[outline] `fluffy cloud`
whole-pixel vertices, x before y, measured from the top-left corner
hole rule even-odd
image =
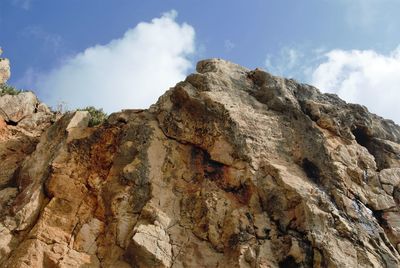
[[[368,107],[369,110],[383,117],[392,119],[400,124],[400,111],[399,107],[400,99],[400,47],[386,55],[380,54],[371,50],[354,50],[350,51],[338,50],[333,50],[325,54],[325,60],[316,67],[313,72],[311,78],[311,83],[322,90],[326,92],[336,93],[342,98],[349,102],[362,104]]]
[[[51,105],[55,106],[59,103],[65,103],[69,109],[91,105],[101,107],[108,112],[117,111],[124,108],[146,108],[157,100],[159,96],[163,94],[166,89],[183,79],[192,65],[188,57],[195,51],[195,31],[191,26],[184,23],[179,25],[175,20],[177,13],[173,11],[164,14],[159,18],[155,18],[150,22],[139,23],[136,27],[127,31],[122,38],[114,40],[105,45],[98,45],[91,47],[67,60],[59,67],[52,71],[37,78],[35,87],[40,90],[42,99]]]

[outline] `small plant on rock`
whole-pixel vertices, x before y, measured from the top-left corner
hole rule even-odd
[[[82,109],[78,109],[78,111],[88,111],[91,117],[90,121],[89,122],[89,127],[91,127],[102,124],[107,118],[107,114],[104,112],[102,108],[100,108],[98,109],[92,106],[89,106]]]
[[[12,86],[6,84],[2,84],[1,86],[0,84],[0,96],[9,95],[17,95],[24,91],[20,90],[19,90]]]

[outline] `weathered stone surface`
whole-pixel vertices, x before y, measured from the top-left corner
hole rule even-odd
[[[66,114],[33,141],[27,138],[13,142],[15,128],[22,128],[20,120],[16,127],[7,123],[7,118],[0,123],[0,176],[0,263],[0,267],[400,267],[400,229],[400,128],[392,122],[369,113],[365,107],[346,103],[334,95],[322,94],[313,87],[275,76],[258,69],[252,71],[232,63],[216,59],[198,62],[197,71],[168,91],[149,110],[126,110],[111,115],[105,123],[96,127],[87,127],[88,115],[81,112]],[[25,127],[26,138],[35,130]],[[38,106],[35,113],[49,113]],[[25,153],[19,153],[20,148],[28,148]]]
[[[41,104],[33,93],[29,92],[25,92],[17,95],[5,95],[0,97],[0,186],[0,190],[6,187],[16,187],[16,176],[23,160],[35,150],[40,137],[47,128],[52,124],[55,119],[55,114],[48,110],[39,111],[36,109],[39,104],[42,107],[48,107],[44,104]],[[0,209],[0,215],[4,212]]]
[[[130,253],[133,256],[132,261],[136,263],[138,266],[147,267],[170,267],[172,263],[172,246],[170,243],[169,237],[164,229],[159,226],[153,225],[140,225],[135,229],[135,233],[132,238]]]
[[[70,131],[75,128],[83,128],[87,127],[89,123],[90,117],[89,113],[86,111],[76,111],[74,115],[66,129],[68,131]]]
[[[39,102],[36,96],[31,92],[23,92],[17,95],[5,95],[0,98],[0,108],[1,114],[6,121],[10,121],[14,123],[17,123],[28,116],[33,114]]]
[[[16,126],[17,125],[21,128],[27,130],[34,136],[39,136],[42,132],[42,130],[49,126],[55,118],[55,114],[43,103],[40,102],[35,95],[31,92],[22,92],[16,95],[8,95],[0,96],[0,116],[1,120],[10,125]]]
[[[7,81],[10,77],[11,74],[10,69],[10,65],[9,60],[4,58],[0,58],[0,85],[7,82]],[[0,49],[0,57],[2,53],[3,52],[1,48]]]

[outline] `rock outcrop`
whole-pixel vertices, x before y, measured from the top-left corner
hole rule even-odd
[[[9,60],[4,58],[0,58],[0,85],[6,83],[8,79],[9,79],[11,74],[10,71],[10,67]],[[0,49],[0,57],[2,53],[3,52],[1,48]]]
[[[149,110],[126,110],[112,114],[101,126],[87,127],[89,114],[82,112],[67,113],[54,122],[50,120],[33,128],[21,124],[26,115],[14,110],[27,104],[29,98],[15,99],[16,107],[4,104],[0,128],[0,267],[400,267],[400,127],[369,112],[365,107],[346,103],[334,95],[321,93],[315,88],[295,81],[273,76],[261,70],[250,70],[222,60],[213,59],[199,62],[196,72],[169,90]],[[35,130],[35,137],[15,138]],[[22,134],[13,134],[19,127]]]
[[[0,96],[0,215],[6,212],[5,204],[10,201],[9,194],[17,194],[16,182],[14,177],[21,165],[24,159],[34,151],[39,140],[44,131],[56,121],[57,115],[51,111],[45,104],[39,102],[35,95],[31,92],[24,92],[17,95],[8,95]]]

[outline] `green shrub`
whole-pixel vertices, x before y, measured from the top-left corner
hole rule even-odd
[[[107,115],[103,110],[102,108],[98,109],[92,106],[89,106],[82,109],[78,109],[78,111],[88,111],[91,116],[91,118],[89,122],[89,127],[92,127],[98,125],[102,123],[107,119]]]
[[[20,90],[19,90],[12,86],[6,84],[2,84],[1,86],[0,84],[0,96],[9,95],[18,95],[20,93],[24,91]]]

